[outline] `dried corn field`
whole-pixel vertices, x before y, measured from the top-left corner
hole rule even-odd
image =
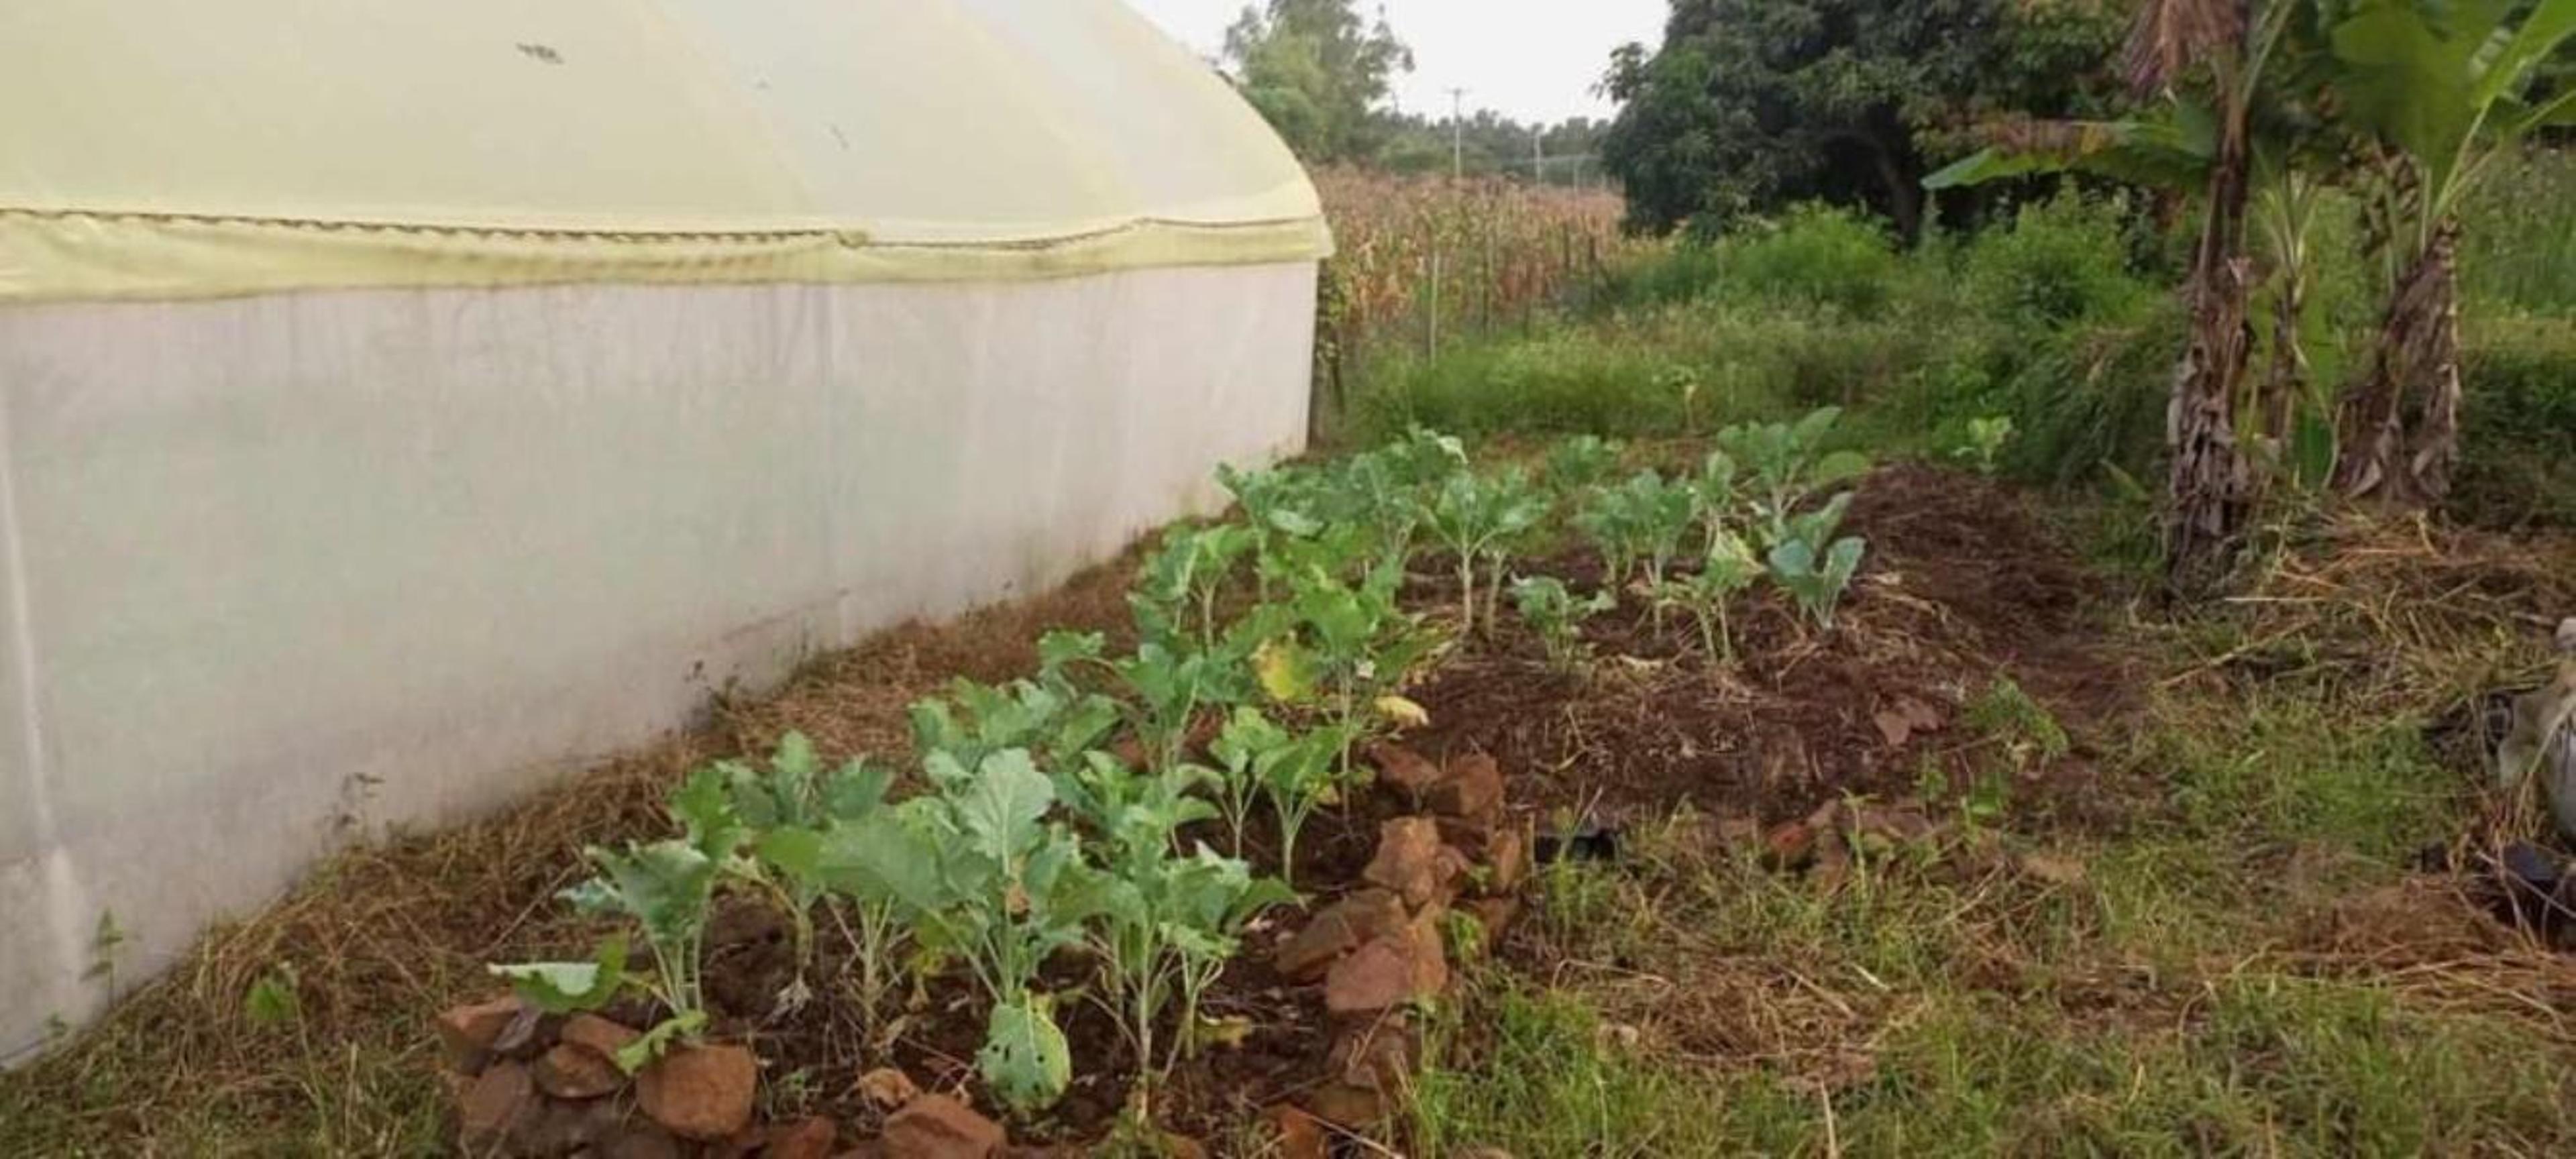
[[[1461,335],[1532,325],[1546,309],[1599,285],[1607,271],[1658,243],[1627,237],[1620,230],[1622,203],[1615,190],[1543,187],[1495,178],[1410,177],[1340,168],[1315,175],[1335,235],[1338,254],[1326,264],[1319,315],[1318,372],[1325,390],[1334,391],[1376,355],[1406,351],[1432,354]]]

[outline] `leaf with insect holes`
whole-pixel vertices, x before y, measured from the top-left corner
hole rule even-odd
[[[487,967],[491,974],[508,980],[519,999],[550,1014],[567,1014],[600,1009],[612,1001],[628,980],[625,968],[629,949],[625,937],[612,936],[599,943],[593,961],[497,964]]]
[[[1026,1114],[1045,1109],[1060,1098],[1071,1082],[1071,1061],[1068,1041],[1052,1018],[1047,998],[1031,993],[1023,1003],[997,1003],[989,1013],[986,1040],[977,1055],[978,1071],[1002,1103],[1017,1113]]]
[[[675,945],[701,930],[720,865],[688,840],[670,839],[620,850],[592,846],[585,854],[603,873],[567,890],[561,895],[578,910],[587,914],[618,913],[637,919],[649,939],[667,945]]]
[[[739,814],[725,772],[710,765],[695,772],[670,799],[668,807],[673,817],[683,825],[687,843],[713,862],[731,858],[748,837],[749,831]]]

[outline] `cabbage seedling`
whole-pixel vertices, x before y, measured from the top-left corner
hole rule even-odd
[[[1545,464],[1545,482],[1558,494],[1571,497],[1601,485],[1618,468],[1620,445],[1593,435],[1579,435],[1559,441],[1548,452]]]
[[[1752,472],[1752,507],[1772,545],[1788,539],[1787,518],[1815,490],[1860,476],[1870,468],[1867,456],[1844,450],[1820,456],[1821,444],[1839,418],[1841,409],[1830,407],[1814,411],[1796,423],[1747,424],[1731,427],[1717,434],[1718,448]]]
[[[1768,563],[1774,579],[1789,592],[1806,616],[1821,628],[1831,629],[1836,606],[1856,574],[1865,550],[1865,541],[1857,537],[1846,537],[1831,544],[1820,557],[1807,541],[1793,538],[1772,547]]]
[[[1318,486],[1312,472],[1290,466],[1245,472],[1222,464],[1218,469],[1219,482],[1234,496],[1244,512],[1246,527],[1253,533],[1256,556],[1270,556],[1279,540],[1309,537],[1321,532],[1326,524],[1315,514]],[[1268,599],[1269,575],[1257,574],[1259,598]]]
[[[1139,774],[1107,754],[1091,753],[1081,773],[1058,779],[1060,791],[1102,838],[1095,846],[1103,855],[1091,941],[1101,967],[1105,1007],[1118,1019],[1136,1053],[1146,1089],[1163,1063],[1155,1030],[1174,996],[1187,998],[1183,1041],[1195,1013],[1192,961],[1204,954],[1231,956],[1234,936],[1251,911],[1286,895],[1274,882],[1259,891],[1241,860],[1221,858],[1201,846],[1193,858],[1173,854],[1179,827],[1214,814],[1210,804],[1188,794],[1204,770]]]
[[[1028,749],[1056,763],[1074,760],[1109,734],[1121,717],[1118,703],[1106,697],[1084,693],[1063,672],[1075,657],[1097,657],[1100,637],[1053,632],[1039,642],[1044,663],[1041,680],[1022,679],[999,685],[987,685],[960,678],[949,686],[949,700],[926,700],[909,707],[908,715],[917,752],[946,752],[970,768],[992,753],[1018,748]]]
[[[962,956],[994,1003],[978,1069],[1003,1104],[1024,1115],[1053,1104],[1070,1081],[1070,1053],[1046,996],[1032,992],[1037,972],[1051,954],[1079,941],[1099,890],[1072,834],[1045,819],[1056,799],[1055,787],[1023,749],[988,754],[971,769],[946,752],[930,752],[921,766],[935,791],[874,815],[859,826],[846,848],[862,871],[889,891],[914,924],[914,938],[926,947]]]
[[[1128,598],[1140,627],[1149,636],[1178,636],[1194,633],[1202,649],[1213,645],[1217,632],[1216,600],[1244,556],[1259,545],[1254,528],[1238,524],[1218,524],[1167,533],[1160,549],[1148,560]]]
[[[1715,532],[1718,538],[1696,573],[1668,581],[1659,591],[1659,600],[1682,605],[1692,614],[1699,630],[1704,653],[1711,663],[1733,662],[1734,657],[1728,621],[1728,606],[1735,595],[1751,585],[1763,573],[1763,566],[1754,556],[1750,547],[1732,533],[1722,528]]]
[[[584,853],[601,873],[559,894],[583,914],[617,914],[632,921],[643,937],[656,969],[646,986],[675,1019],[702,1025],[705,1015],[701,977],[703,939],[711,900],[720,876],[735,866],[749,833],[734,810],[722,777],[709,768],[690,778],[669,802],[669,812],[683,825],[684,836],[616,849],[590,846]]]
[[[2008,416],[1990,416],[1969,419],[1966,425],[1964,441],[1952,451],[1954,456],[1970,462],[1980,474],[1991,476],[1998,471],[2000,454],[2015,432],[2013,420]]]
[[[736,815],[752,832],[753,857],[735,862],[737,874],[769,894],[788,915],[795,940],[796,976],[780,998],[791,1010],[811,997],[804,976],[812,958],[814,909],[830,889],[820,859],[826,829],[840,822],[858,820],[883,805],[892,771],[856,758],[826,774],[808,737],[792,731],[782,737],[772,758],[759,765],[720,760],[710,768],[723,782]]]
[[[1580,632],[1581,622],[1615,606],[1616,600],[1607,590],[1597,591],[1589,598],[1577,599],[1561,580],[1547,576],[1517,578],[1510,587],[1519,614],[1538,636],[1553,668],[1563,672],[1579,669],[1586,655]]]
[[[1530,484],[1525,473],[1517,469],[1487,479],[1464,471],[1444,479],[1432,504],[1430,522],[1434,534],[1456,555],[1456,574],[1461,589],[1460,634],[1472,635],[1476,628],[1478,562],[1489,564],[1492,583],[1498,587],[1513,539],[1532,529],[1546,516],[1547,504]]]
[[[1432,650],[1433,639],[1396,601],[1401,572],[1391,567],[1375,568],[1354,585],[1320,568],[1311,567],[1290,574],[1290,601],[1258,609],[1246,626],[1248,634],[1263,640],[1253,658],[1261,690],[1280,703],[1320,706],[1327,714],[1341,743],[1340,772],[1349,772],[1351,747],[1369,731],[1373,722],[1368,715],[1401,686]]]

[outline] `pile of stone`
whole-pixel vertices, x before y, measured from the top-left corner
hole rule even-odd
[[[899,1071],[874,1071],[861,1082],[864,1093],[887,1113],[881,1139],[847,1141],[835,1120],[818,1116],[765,1124],[754,1119],[759,1063],[747,1047],[723,1044],[674,1044],[631,1076],[618,1066],[615,1055],[641,1036],[635,1028],[596,1014],[553,1016],[506,996],[448,1010],[436,1020],[455,1097],[459,1152],[470,1155],[594,1159],[825,1159],[853,1155],[905,1159],[983,1159],[1003,1153],[1008,1142],[1003,1128],[952,1096],[922,1092]]]
[[[1518,913],[1515,893],[1529,870],[1529,838],[1505,809],[1503,778],[1492,758],[1472,754],[1439,766],[1404,748],[1385,747],[1372,754],[1381,786],[1404,795],[1418,812],[1383,822],[1374,854],[1355,889],[1322,909],[1276,948],[1274,967],[1283,978],[1302,984],[1320,983],[1334,1034],[1326,1080],[1293,1105],[1274,1108],[1270,1115],[1292,1159],[1323,1152],[1299,1148],[1324,1136],[1317,1119],[1352,1130],[1374,1129],[1398,1107],[1419,1063],[1420,1038],[1414,1007],[1445,992],[1451,980],[1446,938],[1452,929],[1471,930],[1490,943]],[[1474,923],[1458,923],[1452,914],[1468,915]]]

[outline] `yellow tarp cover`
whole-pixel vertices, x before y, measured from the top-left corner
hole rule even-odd
[[[0,4],[0,301],[211,296],[323,287],[496,285],[575,281],[836,281],[1030,278],[1136,267],[1315,259],[1331,246],[1312,187],[1278,139],[1208,66],[1111,0],[11,0]]]

